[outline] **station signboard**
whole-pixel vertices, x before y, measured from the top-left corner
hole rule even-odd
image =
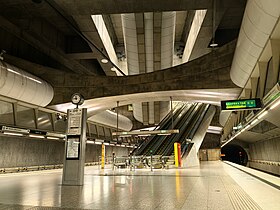
[[[247,99],[233,100],[221,101],[221,107],[222,111],[237,111],[241,110],[256,109],[261,109],[262,106],[260,98],[255,98],[251,99]]]

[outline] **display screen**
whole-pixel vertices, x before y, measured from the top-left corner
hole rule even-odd
[[[247,99],[237,100],[221,101],[221,109],[226,111],[239,110],[256,109],[260,109],[261,107],[261,102],[259,98],[254,98],[256,99]]]

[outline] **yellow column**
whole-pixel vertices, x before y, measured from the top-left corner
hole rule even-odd
[[[106,145],[102,144],[102,148],[101,161],[101,169],[104,169],[105,163],[105,146]]]
[[[174,143],[174,149],[175,163],[175,167],[179,167],[179,160],[178,155],[179,155],[178,151],[178,147],[177,143]]]

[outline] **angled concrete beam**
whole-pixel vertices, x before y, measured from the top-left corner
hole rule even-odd
[[[235,41],[230,44],[222,47],[213,52],[202,57],[182,65],[177,66],[167,69],[145,74],[123,77],[87,76],[76,74],[59,73],[55,74],[49,74],[46,72],[40,76],[51,84],[52,84],[55,90],[55,96],[52,104],[68,102],[73,92],[79,92],[83,94],[86,99],[97,98],[101,97],[123,95],[137,93],[142,93],[162,91],[180,90],[199,89],[237,88],[237,86],[231,81],[229,73],[231,65],[233,54],[235,47]]]
[[[1,28],[3,28],[20,39],[34,47],[36,49],[50,57],[76,73],[81,73],[90,75],[94,75],[97,73],[88,69],[82,65],[78,62],[77,61],[68,59],[66,55],[61,49],[53,47],[53,43],[50,43],[41,37],[41,35],[29,30],[27,31],[20,28],[12,23],[8,20],[1,16],[0,17],[0,22]]]

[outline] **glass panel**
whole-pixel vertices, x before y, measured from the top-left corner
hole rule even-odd
[[[26,107],[19,105],[17,105],[17,120],[16,124],[19,126],[25,127],[28,128],[35,128],[35,116],[34,109],[32,108]]]
[[[51,114],[49,113],[44,112],[39,110],[38,113],[38,129],[47,130],[52,131],[53,129],[52,130],[51,118]]]
[[[95,125],[91,123],[89,123],[89,129],[91,138],[92,137],[97,138],[97,132],[96,125]]]
[[[98,134],[99,136],[103,136],[104,137],[105,136],[103,127],[99,126],[97,126]]]
[[[111,133],[110,129],[105,127],[104,130],[105,130],[105,134],[106,140],[111,140]]]
[[[67,120],[66,117],[63,117],[59,115],[55,115],[54,124],[54,130],[58,132],[66,133]]]
[[[3,124],[7,124],[14,125],[14,121],[13,108],[12,103],[4,102],[5,101],[0,101],[0,123]]]

